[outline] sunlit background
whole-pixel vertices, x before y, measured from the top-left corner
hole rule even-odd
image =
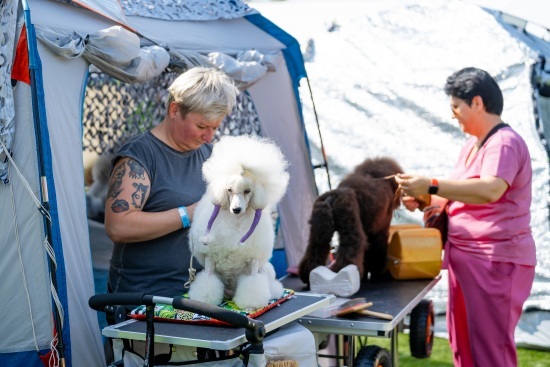
[[[493,14],[467,2],[439,0],[427,1],[322,1],[289,0],[285,1],[251,1],[250,5],[295,37],[301,43],[314,102],[310,97],[308,82],[304,79],[300,89],[311,147],[315,163],[322,163],[321,142],[315,117],[316,111],[330,170],[331,183],[334,188],[347,172],[367,157],[392,155],[407,172],[442,178],[450,173],[467,138],[451,118],[448,98],[442,90],[447,76],[462,67],[473,66],[485,69],[496,78],[504,93],[505,107],[502,119],[522,135],[530,149],[534,174],[533,179],[532,230],[536,241],[538,262],[534,286],[526,307],[550,310],[549,171],[548,156],[537,132],[531,81],[531,67],[536,67],[537,53],[509,33]],[[446,279],[442,279],[430,293],[438,312],[444,312],[446,296]],[[394,217],[395,223],[420,222],[421,214],[399,210]],[[328,190],[327,174],[320,168],[317,173],[317,183],[321,192]]]

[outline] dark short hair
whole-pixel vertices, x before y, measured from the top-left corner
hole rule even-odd
[[[450,96],[462,99],[470,106],[473,98],[477,95],[481,97],[485,106],[486,112],[500,116],[503,109],[503,98],[502,91],[493,77],[487,72],[481,69],[471,67],[459,70],[448,77],[444,89],[445,93]]]

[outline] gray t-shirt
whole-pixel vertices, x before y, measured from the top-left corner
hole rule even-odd
[[[186,291],[183,284],[188,280],[189,261],[191,256],[188,243],[188,230],[180,229],[162,237],[148,241],[129,243],[115,243],[113,250],[109,273],[109,288],[111,292],[137,292],[169,297],[183,295]],[[131,139],[122,146],[115,156],[113,162],[122,157],[129,157],[140,163],[145,169],[149,176],[151,184],[149,197],[143,208],[143,212],[157,212],[190,205],[198,201],[207,189],[202,177],[202,164],[210,156],[212,149],[211,144],[204,144],[197,150],[182,153],[173,149],[161,141],[148,131]],[[200,271],[200,265],[194,261],[194,267]]]

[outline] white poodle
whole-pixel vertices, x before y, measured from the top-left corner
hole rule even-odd
[[[271,217],[271,211],[285,193],[289,178],[286,168],[288,164],[278,147],[268,139],[249,136],[224,136],[214,146],[211,157],[205,162],[202,169],[204,178],[207,183],[207,191],[196,207],[190,231],[190,248],[195,257],[204,268],[190,285],[189,298],[213,304],[219,304],[225,299],[232,299],[239,308],[260,308],[266,306],[270,299],[279,298],[283,293],[283,286],[276,278],[274,269],[269,260],[272,254],[274,239],[274,228]]]

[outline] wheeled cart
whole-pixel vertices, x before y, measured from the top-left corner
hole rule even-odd
[[[252,340],[256,340],[261,343],[263,336],[284,326],[315,310],[329,305],[334,296],[303,293],[296,292],[293,297],[280,304],[254,319],[250,319],[234,312],[189,300],[180,300],[179,304],[173,304],[171,300],[160,297],[153,297],[153,303],[171,304],[176,308],[189,310],[206,316],[215,317],[224,316],[218,319],[240,327],[217,325],[200,325],[191,323],[155,322],[152,328],[153,321],[152,316],[148,322],[132,319],[104,328],[101,334],[110,338],[131,341],[149,341],[147,351],[151,351],[155,342],[170,346],[184,346],[208,349],[219,351],[229,351],[244,346]],[[95,302],[94,309],[100,309],[105,305],[110,304],[101,299],[102,302]],[[260,329],[262,334],[259,338],[253,334],[258,334]],[[154,353],[149,356],[150,361],[154,360]],[[255,327],[256,323],[261,328]],[[151,366],[151,362],[145,364]]]
[[[391,315],[393,320],[386,320],[355,313],[339,317],[334,316],[322,317],[308,315],[298,318],[299,322],[313,332],[338,335],[341,342],[344,336],[348,336],[348,351],[355,350],[355,336],[362,336],[385,337],[391,339],[391,349],[389,354],[381,348],[374,346],[364,346],[355,357],[353,352],[344,355],[343,348],[339,348],[338,354],[335,358],[347,360],[347,367],[358,366],[398,366],[397,346],[398,342],[398,327],[405,317],[410,314],[410,327],[411,349],[412,355],[418,358],[425,358],[430,356],[434,330],[434,315],[432,303],[424,298],[440,279],[441,274],[433,279],[411,280],[386,280],[378,282],[366,282],[362,284],[360,289],[352,298],[362,297],[373,304],[373,311]],[[304,285],[297,277],[289,276],[283,282],[285,287],[300,290],[304,289]],[[363,363],[368,359],[374,358],[376,363]]]

